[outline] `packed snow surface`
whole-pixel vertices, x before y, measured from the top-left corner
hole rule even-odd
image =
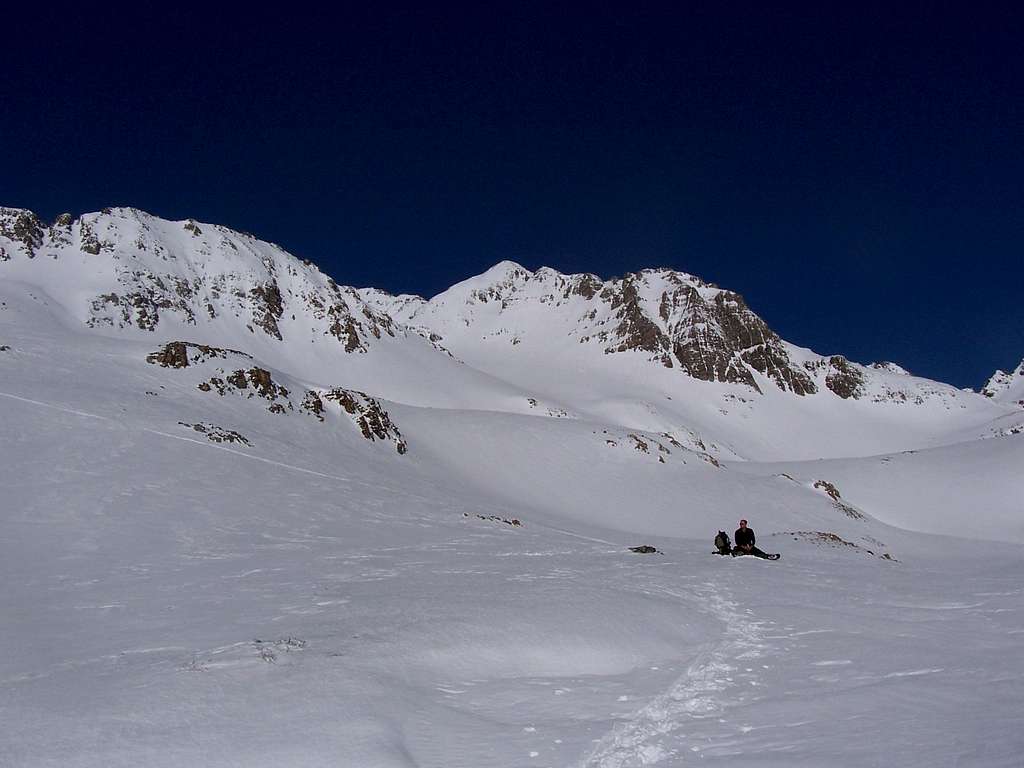
[[[24,214],[2,209],[0,273],[0,608],[6,652],[0,658],[0,766],[118,766],[589,767],[742,763],[753,766],[1021,766],[1024,699],[1024,557],[1023,412],[1016,403],[914,378],[893,363],[859,368],[788,344],[787,359],[818,377],[818,392],[801,397],[761,376],[750,386],[689,378],[633,350],[610,354],[569,337],[586,297],[551,291],[580,280],[506,262],[431,301],[345,289],[271,245],[202,223],[165,222],[125,208],[35,234]],[[711,555],[715,532],[733,531],[742,516],[778,562]],[[638,301],[657,301],[663,280],[714,298],[719,290],[691,276],[652,271],[636,281]],[[147,271],[171,287],[164,264],[188,284],[177,300],[135,274]],[[841,372],[857,385],[858,397],[840,398],[823,384]]]

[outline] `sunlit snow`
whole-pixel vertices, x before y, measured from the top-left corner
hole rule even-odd
[[[120,208],[89,221],[112,245],[98,254],[48,240],[31,258],[1,235],[9,260],[0,262],[0,616],[0,766],[589,766],[737,764],[756,766],[1020,766],[1024,742],[1018,723],[1024,707],[1024,472],[1024,412],[1015,402],[964,392],[890,368],[867,369],[869,396],[857,401],[694,380],[631,353],[608,355],[569,336],[585,300],[541,301],[564,276],[505,263],[430,302],[364,290],[344,295],[355,317],[394,312],[395,334],[367,339],[367,352],[345,352],[323,318],[294,311],[300,295],[329,288],[327,278],[271,245],[198,223],[207,241],[178,224]],[[87,324],[93,297],[119,289],[113,253],[137,270],[195,278],[231,275],[212,320],[196,295],[194,325],[168,312],[154,330]],[[302,395],[338,387],[375,397],[408,444],[364,437],[355,415],[329,401],[320,415],[301,408]],[[278,341],[230,310],[230,287],[258,286],[275,276],[285,301]],[[712,556],[714,533],[733,530],[744,516],[779,562]],[[178,339],[245,353],[174,369],[146,361],[164,343]],[[244,366],[261,367],[287,394],[270,401],[247,389],[197,386]],[[509,280],[521,283],[513,300],[468,304],[472,293]],[[797,362],[822,358],[789,344]],[[659,554],[632,554],[640,543],[656,546]]]

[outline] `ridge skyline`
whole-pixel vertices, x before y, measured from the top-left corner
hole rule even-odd
[[[566,277],[592,275],[604,282],[620,280],[628,275],[652,272],[668,271],[687,277],[711,287],[719,288],[740,294],[757,314],[762,317],[787,341],[822,354],[839,354],[865,365],[877,363],[895,363],[914,375],[978,392],[1000,371],[1013,371],[1021,363],[1022,355],[1014,352],[986,371],[966,382],[953,376],[944,376],[914,363],[916,355],[902,356],[895,350],[888,352],[878,349],[878,354],[866,355],[855,351],[863,346],[855,343],[850,351],[843,342],[826,340],[815,323],[790,330],[785,319],[774,317],[761,307],[766,300],[769,307],[784,303],[782,296],[769,296],[768,289],[755,285],[751,291],[728,282],[723,282],[696,271],[679,266],[679,261],[655,264],[634,259],[636,266],[619,272],[587,267],[585,261],[570,260],[570,267],[558,266],[566,260],[514,256],[499,257],[492,261],[480,256],[475,262],[475,272],[443,278],[434,275],[435,286],[417,290],[415,286],[404,288],[393,280],[389,269],[376,272],[381,279],[374,282],[349,278],[373,273],[362,260],[342,257],[334,253],[317,258],[296,252],[288,245],[251,229],[221,224],[194,215],[173,219],[135,205],[107,206],[94,211],[41,214],[33,208],[5,205],[7,211],[25,211],[37,217],[44,226],[51,226],[59,219],[69,216],[75,221],[85,216],[120,210],[134,212],[163,221],[174,223],[197,222],[204,225],[226,228],[240,235],[252,237],[275,246],[298,260],[315,264],[325,275],[343,285],[364,290],[375,290],[397,297],[413,297],[430,301],[454,287],[481,277],[505,265],[520,268],[532,275],[547,269]],[[757,303],[751,300],[751,293],[758,299]]]

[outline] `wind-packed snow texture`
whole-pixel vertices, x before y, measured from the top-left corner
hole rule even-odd
[[[0,599],[5,653],[0,658],[0,766],[626,766],[736,763],[754,766],[1020,766],[1024,743],[1017,721],[1024,708],[1024,558],[1024,411],[1016,401],[1019,369],[973,393],[912,376],[894,363],[863,365],[784,342],[735,294],[682,273],[655,269],[611,280],[502,263],[430,300],[345,287],[269,243],[212,224],[166,221],[127,208],[44,224],[27,211],[0,208]],[[740,516],[749,520],[763,549],[783,553],[780,562],[711,556],[714,533],[734,530]],[[629,552],[640,543],[658,547],[656,555]]]

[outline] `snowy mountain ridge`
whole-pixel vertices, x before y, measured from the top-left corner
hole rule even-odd
[[[133,208],[115,208],[74,218],[64,214],[47,228],[29,211],[0,207],[0,260],[7,262],[5,272],[11,279],[27,278],[49,289],[52,295],[66,301],[74,316],[93,328],[156,331],[162,326],[192,327],[211,326],[209,333],[224,333],[236,318],[250,331],[282,340],[282,327],[294,321],[284,315],[286,291],[290,310],[299,306],[319,334],[331,336],[347,352],[365,352],[370,340],[394,335],[389,318],[377,315],[350,289],[342,288],[309,262],[304,263],[274,245],[223,227],[193,221],[169,222]]]
[[[748,308],[742,296],[673,269],[648,269],[605,281],[593,274],[565,275],[545,266],[533,273],[515,262],[503,261],[477,277],[467,279],[430,300],[408,295],[394,297],[375,289],[360,289],[359,295],[401,323],[448,335],[476,326],[488,332],[484,340],[505,335],[513,346],[525,340],[517,330],[517,311],[546,313],[544,323],[557,322],[555,309],[568,316],[569,335],[581,344],[597,344],[605,355],[630,351],[649,353],[649,360],[670,369],[677,368],[694,379],[744,385],[761,394],[758,380],[766,376],[779,389],[803,396],[825,389],[844,399],[864,397],[874,371],[909,376],[907,371],[894,363],[856,364],[837,354],[824,358],[785,342]],[[508,317],[508,327],[495,328],[497,317]],[[935,390],[912,393],[914,398],[931,396]],[[890,390],[891,397],[907,400]]]
[[[564,275],[547,267],[532,272],[508,260],[429,299],[344,286],[275,245],[224,227],[188,220],[173,223],[132,208],[115,208],[74,218],[64,214],[48,227],[27,210],[0,207],[0,276],[45,290],[73,321],[97,332],[240,349],[300,379],[322,387],[344,386],[399,402],[436,407],[472,408],[593,420],[651,432],[691,435],[719,458],[816,458],[910,449],[990,434],[992,422],[1005,416],[1008,403],[912,376],[892,363],[861,366],[839,355],[823,356],[784,341],[738,295],[683,272],[654,268],[605,281],[593,274]]]

